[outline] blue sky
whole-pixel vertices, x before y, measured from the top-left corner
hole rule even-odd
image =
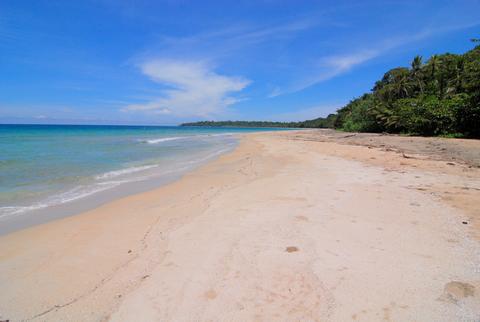
[[[143,124],[177,124],[184,121],[208,119],[277,120],[302,120],[328,115],[355,97],[369,90],[385,71],[396,66],[408,66],[413,56],[419,54],[426,58],[435,53],[462,53],[474,46],[468,39],[480,36],[480,1],[340,1],[141,1],[104,0],[66,1],[36,1],[0,0],[0,122]]]

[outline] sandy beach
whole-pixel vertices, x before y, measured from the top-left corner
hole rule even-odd
[[[22,230],[0,237],[0,321],[463,321],[480,321],[480,141],[356,134],[316,130],[243,134],[239,147],[170,184],[154,190],[119,199],[87,212]]]

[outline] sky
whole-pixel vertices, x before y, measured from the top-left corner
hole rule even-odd
[[[471,38],[480,38],[480,0],[387,1],[277,1],[273,0],[199,1],[86,0],[80,1],[0,0],[0,123],[145,124],[173,125],[188,121],[207,120],[259,120],[294,121],[324,117],[371,89],[387,70],[400,66],[408,66],[415,55],[422,55],[425,61],[430,55],[448,52],[462,53],[474,47]]]

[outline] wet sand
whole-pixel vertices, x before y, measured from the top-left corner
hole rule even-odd
[[[479,141],[443,140],[439,149],[426,147],[437,139],[409,138],[414,144],[395,136],[368,136],[313,130],[245,135],[236,150],[164,187],[117,200],[85,213],[41,225],[0,237],[0,320],[67,321],[437,321],[476,321],[480,319],[480,249],[479,244],[480,172],[476,157],[480,147]]]

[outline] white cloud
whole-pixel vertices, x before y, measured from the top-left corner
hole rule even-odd
[[[379,50],[370,50],[366,51],[363,51],[352,54],[346,55],[333,56],[327,57],[323,59],[323,64],[333,69],[333,74],[339,73],[350,70],[354,66],[362,63],[371,59],[375,57],[379,54]]]
[[[269,97],[274,97],[289,93],[297,92],[316,84],[333,78],[350,70],[354,67],[376,57],[381,54],[381,50],[367,50],[365,51],[361,51],[345,55],[333,55],[322,58],[319,62],[316,73],[312,76],[308,77],[296,82],[295,84],[284,90],[277,87],[272,91]]]
[[[206,63],[197,61],[183,61],[164,59],[157,59],[141,64],[141,69],[143,73],[154,81],[170,88],[162,90],[162,96],[144,103],[128,105],[124,110],[131,111],[142,111],[151,112],[157,114],[165,114],[177,117],[208,117],[217,115],[223,112],[226,107],[240,101],[231,93],[242,91],[251,81],[240,77],[233,77],[220,75],[213,71]]]

